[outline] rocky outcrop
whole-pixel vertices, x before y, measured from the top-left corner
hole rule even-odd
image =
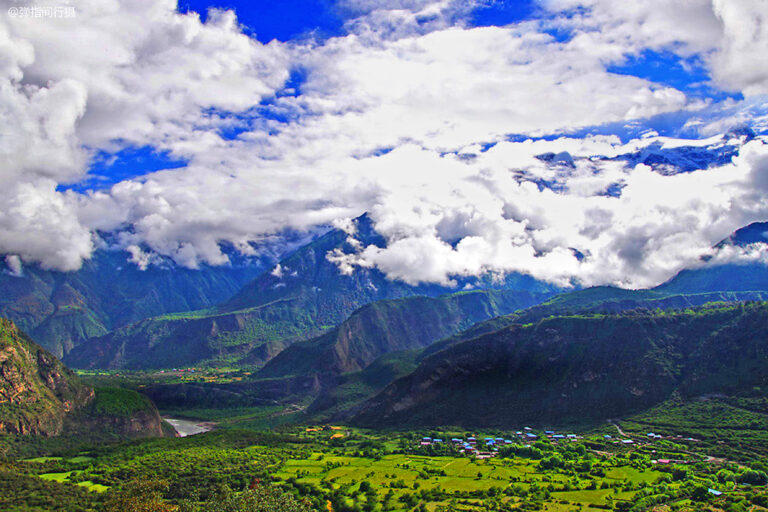
[[[9,320],[0,319],[0,433],[53,436],[64,434],[112,435],[120,437],[163,436],[162,421],[154,404],[147,398],[133,391],[107,388],[94,390],[81,381],[77,375],[63,365],[57,358],[30,339]]]
[[[131,439],[149,437],[161,437],[165,435],[162,419],[154,403],[142,394],[129,390],[113,388],[97,388],[95,394],[95,400],[88,406],[73,414],[66,416],[64,430],[68,434],[75,434],[94,435],[101,437],[107,436]]]
[[[16,434],[33,434],[56,435],[61,433],[65,415],[87,406],[94,398],[94,391],[83,383],[51,354],[37,345],[8,320],[0,319],[0,432]]]

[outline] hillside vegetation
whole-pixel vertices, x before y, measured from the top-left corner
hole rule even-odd
[[[0,433],[14,435],[34,435],[57,436],[63,434],[102,438],[106,436],[124,437],[163,436],[162,423],[156,408],[146,397],[132,390],[111,388],[91,388],[52,355],[33,341],[9,320],[0,319]]]
[[[376,302],[358,310],[338,327],[319,337],[309,341],[295,344],[283,351],[260,371],[258,376],[269,378],[319,373],[335,375],[363,370],[380,356],[392,352],[423,348],[437,340],[463,330],[479,322],[525,308],[540,301],[539,296],[523,291],[492,290],[452,294],[435,298],[419,297]]]
[[[593,314],[547,318],[530,324],[516,324],[471,340],[459,343],[424,358],[413,373],[396,381],[354,413],[354,422],[364,425],[496,425],[549,421],[561,423],[581,423],[615,417],[654,406],[676,394],[689,397],[710,393],[729,393],[768,385],[768,303],[751,303],[726,306],[721,305],[667,312],[630,312],[622,314]]]
[[[95,396],[93,390],[86,386],[51,354],[34,343],[9,320],[0,319],[0,432],[15,434],[44,434],[53,435],[61,433],[65,415],[83,408],[92,402]]]
[[[455,290],[435,285],[412,286],[400,281],[391,281],[378,270],[361,268],[350,274],[343,273],[327,256],[333,251],[355,251],[349,234],[341,230],[333,230],[284,258],[278,266],[254,279],[230,300],[213,308],[152,318],[91,339],[72,350],[65,358],[66,363],[77,368],[164,368],[205,364],[232,364],[261,366],[294,342],[314,338],[339,325],[360,307],[377,301],[417,296],[437,297]],[[501,282],[488,282],[478,279],[472,281],[479,287],[520,291],[520,303],[523,307],[533,304],[525,298],[535,296],[540,301],[554,294],[554,288],[528,277],[512,274]],[[356,240],[367,245],[384,243],[367,216],[356,219]]]

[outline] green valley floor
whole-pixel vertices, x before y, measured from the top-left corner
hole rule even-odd
[[[524,510],[560,511],[611,510],[728,511],[765,510],[768,505],[768,427],[764,397],[704,397],[692,402],[669,402],[642,414],[580,430],[542,426],[514,425],[507,430],[471,431],[450,428],[404,432],[364,430],[341,425],[286,425],[267,432],[241,427],[252,423],[243,411],[231,411],[243,421],[221,421],[225,411],[218,411],[219,429],[186,438],[145,439],[115,444],[89,445],[84,439],[0,437],[0,509],[7,511],[111,511],[132,502],[137,510],[179,511],[214,510],[222,503],[254,495],[253,504],[230,510],[404,511],[491,511]],[[287,502],[277,506],[257,493],[267,493]]]

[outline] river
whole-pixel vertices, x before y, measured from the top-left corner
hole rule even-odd
[[[185,437],[210,431],[213,429],[213,425],[207,422],[199,420],[189,420],[164,417],[162,418],[173,427],[179,435],[181,437]]]

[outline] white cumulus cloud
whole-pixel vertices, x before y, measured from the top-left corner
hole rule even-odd
[[[704,0],[623,3],[600,0],[543,0],[548,16],[503,27],[470,27],[462,18],[467,4],[448,1],[345,2],[344,7],[358,16],[347,23],[349,33],[323,41],[261,44],[245,34],[232,11],[213,10],[204,24],[195,14],[179,14],[174,1],[82,0],[73,20],[0,19],[0,153],[8,163],[1,171],[7,184],[0,193],[0,251],[52,268],[73,270],[93,252],[95,230],[110,231],[141,268],[151,264],[155,252],[188,267],[227,263],[223,241],[245,252],[287,230],[305,231],[322,224],[349,228],[351,218],[368,211],[388,244],[383,248],[358,244],[356,253],[328,255],[346,272],[360,266],[377,267],[395,280],[450,283],[454,276],[516,271],[557,283],[653,285],[712,253],[712,245],[746,223],[765,219],[765,146],[760,139],[746,144],[734,163],[670,177],[614,157],[658,144],[664,146],[704,144],[650,136],[629,142],[601,135],[512,142],[509,136],[563,135],[589,126],[636,123],[660,114],[686,111],[703,115],[703,103],[674,88],[637,77],[607,72],[608,67],[649,49],[674,51],[685,57],[697,56],[710,68],[714,84],[758,99],[766,84],[762,66],[765,30],[760,0],[738,3]],[[83,178],[94,153],[147,145],[189,162],[182,168],[150,173],[86,195],[56,188]],[[218,129],[235,123],[245,129],[235,139],[222,138]],[[293,93],[281,91],[294,69],[304,78]],[[553,36],[554,27],[571,31],[567,39]],[[712,119],[697,119],[697,123],[715,130]],[[537,157],[545,153],[558,155],[548,163]],[[739,107],[733,100],[722,111]]]

